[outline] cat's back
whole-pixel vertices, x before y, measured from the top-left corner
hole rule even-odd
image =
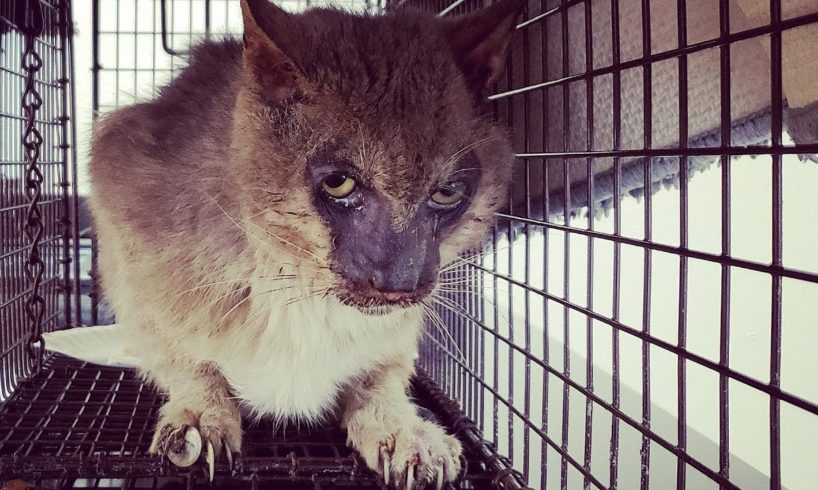
[[[220,41],[206,41],[191,48],[189,65],[172,81],[159,90],[152,100],[120,108],[101,116],[95,125],[91,146],[90,177],[92,188],[91,202],[93,208],[113,217],[119,217],[137,226],[144,216],[150,228],[162,227],[161,217],[173,215],[162,211],[185,212],[187,207],[194,211],[202,197],[194,194],[219,172],[212,167],[223,159],[230,146],[230,130],[241,65],[241,43],[233,38]],[[152,210],[150,218],[144,214],[147,209]]]
[[[233,107],[240,73],[241,44],[233,40],[200,44],[192,50],[189,66],[151,100],[115,110],[100,117],[95,128],[91,146],[90,173],[91,190],[89,201],[100,250],[98,265],[106,298],[119,318],[134,322],[167,309],[166,298],[179,299],[178,292],[201,282],[222,280],[221,275],[240,255],[245,243],[221,211],[235,213],[229,182],[225,181],[220,165],[229,149]],[[177,307],[190,309],[179,300]]]
[[[207,41],[191,47],[189,63],[176,78],[160,89],[152,100],[123,107],[101,116],[95,126],[92,144],[92,158],[105,151],[126,148],[128,152],[136,150],[138,154],[161,160],[180,160],[184,150],[191,150],[208,138],[229,136],[220,130],[230,123],[240,73],[241,53],[241,43],[233,38],[220,41]],[[92,165],[98,166],[100,158],[93,158]]]

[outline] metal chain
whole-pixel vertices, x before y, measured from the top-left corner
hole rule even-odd
[[[22,138],[27,166],[25,177],[25,193],[29,202],[23,229],[24,233],[30,244],[29,255],[25,265],[25,271],[31,290],[25,304],[25,310],[30,324],[30,335],[26,346],[30,360],[39,371],[42,364],[43,351],[42,322],[46,305],[40,291],[45,266],[39,252],[39,246],[44,230],[41,210],[39,204],[44,177],[38,165],[43,138],[36,124],[36,117],[43,101],[36,87],[36,76],[42,65],[42,60],[36,49],[36,40],[42,30],[42,12],[38,0],[25,1],[24,23],[21,28],[24,35],[25,47],[22,60],[22,68],[26,75],[25,86],[20,104],[25,112],[25,127]]]

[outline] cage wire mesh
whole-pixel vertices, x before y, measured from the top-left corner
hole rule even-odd
[[[481,468],[463,486],[517,488],[522,482],[496,452],[506,455],[532,488],[812,488],[818,476],[818,392],[814,383],[815,306],[818,302],[818,229],[810,212],[818,179],[814,61],[808,58],[818,34],[818,7],[808,0],[530,0],[511,47],[507,70],[488,98],[498,124],[508,125],[518,159],[507,208],[496,215],[491,240],[448,272],[446,292],[424,338],[419,365],[436,383],[422,377],[415,387],[431,410],[454,416],[444,422],[470,441],[470,464]],[[3,397],[13,396],[0,413],[0,467],[5,475],[26,465],[45,479],[76,475],[78,457],[101,478],[52,480],[61,486],[158,488],[169,483],[193,485],[197,476],[133,478],[134,472],[155,475],[167,470],[145,455],[152,417],[162,400],[127,373],[52,357],[20,390],[16,385],[36,368],[27,349],[38,330],[105,320],[93,289],[91,313],[81,316],[78,258],[71,149],[70,37],[45,29],[34,38],[43,67],[32,75],[22,61],[26,38],[18,18],[20,5],[38,4],[59,32],[62,2],[4,2],[2,13],[2,183],[0,222],[3,238],[0,310]],[[240,31],[239,3],[228,0],[120,0],[92,3],[92,90],[91,109],[95,114],[147,98],[183,67],[187,45],[206,36],[217,37]],[[273,445],[264,429],[249,436],[251,464],[297,487],[369,485],[339,434],[295,434],[290,447]],[[31,206],[25,185],[32,158],[22,144],[29,115],[19,101],[31,78],[43,101],[33,123],[43,137],[36,166],[43,174],[39,209],[44,230],[36,248],[21,230]],[[355,9],[421,7],[447,16],[467,13],[483,5],[475,0],[412,0],[388,4],[351,2]],[[39,295],[44,299],[41,327],[33,328],[24,305]],[[25,274],[33,251],[45,262],[39,288]],[[468,419],[460,417],[437,386],[458,401]],[[296,11],[316,3],[283,1],[283,7]]]
[[[818,296],[818,266],[811,189],[818,185],[816,115],[815,64],[802,58],[818,34],[818,8],[814,2],[746,1],[557,1],[529,1],[512,46],[506,72],[489,97],[498,121],[509,126],[518,160],[507,209],[496,215],[492,241],[449,275],[455,285],[438,311],[449,333],[432,329],[422,348],[421,363],[535,488],[813,488],[818,392],[809,379],[817,364],[806,345],[814,344],[814,306]],[[447,16],[467,13],[481,6],[480,1],[405,1]]]
[[[94,53],[95,67],[98,71],[94,99],[98,105],[96,109],[103,112],[124,104],[129,104],[150,98],[156,90],[166,84],[178,70],[186,66],[185,55],[190,44],[203,39],[237,35],[241,33],[242,23],[239,2],[231,0],[117,0],[106,2],[93,2]],[[296,12],[307,8],[331,5],[353,11],[377,12],[382,7],[378,1],[348,0],[284,0],[276,3],[286,10]]]
[[[0,11],[0,114],[0,286],[0,400],[6,400],[21,381],[36,368],[40,359],[40,333],[73,324],[77,308],[72,295],[74,273],[71,258],[76,244],[71,240],[73,205],[71,188],[76,183],[71,136],[73,129],[70,123],[71,101],[69,78],[70,38],[65,34],[69,24],[67,2],[3,2]],[[28,7],[36,8],[36,16],[27,17]]]

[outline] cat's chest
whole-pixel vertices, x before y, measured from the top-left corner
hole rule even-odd
[[[357,377],[400,355],[411,355],[416,349],[419,321],[401,316],[387,321],[383,318],[361,318],[354,314],[327,314],[318,307],[293,317],[292,312],[287,319],[272,317],[265,332],[249,354],[243,355],[239,353],[216,360],[235,394],[245,406],[258,415],[313,420],[320,418],[335,408],[338,391]]]

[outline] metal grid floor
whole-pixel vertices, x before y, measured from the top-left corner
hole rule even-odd
[[[207,484],[207,476],[202,465],[184,469],[147,454],[158,410],[165,400],[130,369],[94,365],[56,355],[48,361],[41,372],[21,385],[0,411],[0,476],[23,479],[37,486],[67,488],[110,487],[133,488],[161,488],[183,484],[188,487]],[[383,488],[378,479],[357,455],[346,446],[346,432],[338,426],[322,427],[289,426],[275,430],[268,420],[246,428],[242,457],[232,475],[224,461],[217,462],[215,486],[219,487],[271,485],[275,488],[322,488],[326,486],[356,488]],[[424,407],[455,431],[465,445],[466,471],[456,488],[497,488],[503,479],[508,480],[503,488],[521,488],[506,462],[481,440],[472,423],[453,410],[457,407],[421,375],[415,381],[413,394]]]

